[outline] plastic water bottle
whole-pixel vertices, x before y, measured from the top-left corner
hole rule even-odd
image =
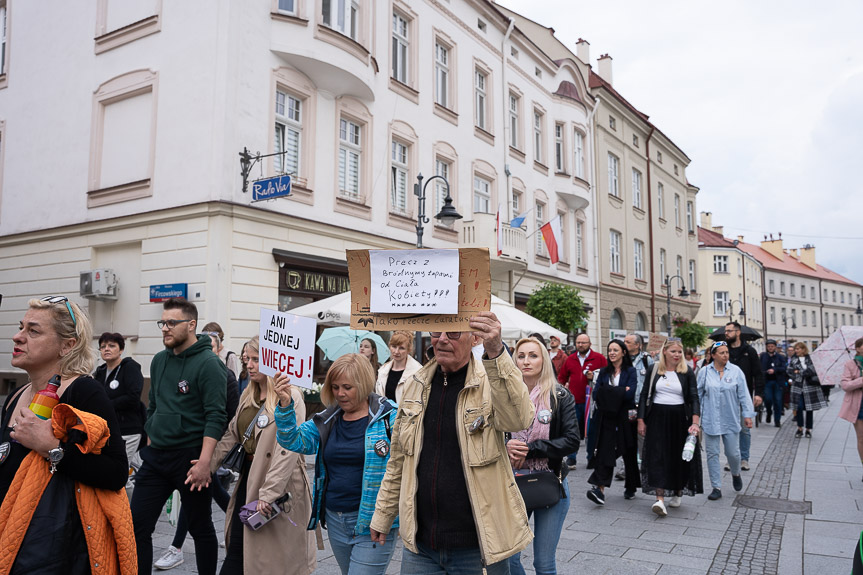
[[[682,459],[687,462],[692,460],[694,453],[697,439],[695,434],[690,434],[687,439],[684,446],[682,454]]]
[[[45,420],[50,419],[53,409],[59,402],[59,397],[57,393],[61,383],[59,375],[54,375],[47,384],[46,388],[36,393],[29,407],[39,418]]]

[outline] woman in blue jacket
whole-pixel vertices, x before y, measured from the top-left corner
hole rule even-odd
[[[623,342],[616,339],[607,344],[607,366],[601,369],[592,396],[595,407],[591,425],[597,426],[598,434],[594,458],[594,470],[587,481],[594,486],[587,493],[587,498],[599,505],[605,505],[604,489],[611,485],[617,458],[623,456],[626,476],[624,497],[631,500],[640,484],[640,479],[637,461],[637,450],[635,396],[637,385],[637,371],[631,364],[630,357]]]
[[[331,547],[343,575],[384,574],[394,551],[397,522],[383,544],[374,544],[370,538],[369,524],[373,515],[378,491],[385,472],[390,452],[391,430],[397,411],[394,403],[374,393],[375,374],[367,358],[359,354],[348,354],[337,359],[328,370],[320,398],[328,408],[298,426],[291,396],[289,378],[278,378],[275,388],[280,400],[275,412],[278,444],[287,449],[301,454],[316,454],[312,515],[308,528],[313,530],[318,523],[328,530]]]

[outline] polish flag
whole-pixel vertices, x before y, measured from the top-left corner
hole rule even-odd
[[[502,253],[503,234],[502,229],[502,223],[504,220],[505,216],[503,213],[504,205],[503,203],[499,203],[496,219],[496,232],[497,250],[497,254],[499,257]]]
[[[560,216],[557,216],[539,228],[548,250],[551,263],[554,264],[559,261],[559,249],[561,249],[560,243],[562,235]]]

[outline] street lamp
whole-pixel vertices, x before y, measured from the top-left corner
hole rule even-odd
[[[788,320],[786,315],[783,311],[782,318],[782,323],[784,327],[784,339],[785,355],[788,356],[788,339],[787,335],[788,325]],[[793,318],[791,324],[792,329],[797,329],[796,322]]]
[[[679,294],[680,297],[684,298],[689,296],[689,292],[686,290],[684,278],[677,274],[673,276],[666,275],[665,284],[667,295],[667,325],[669,338],[673,332],[671,316],[671,290],[670,281],[674,279],[679,280],[681,287]]]
[[[453,201],[451,196],[449,183],[446,178],[440,175],[435,175],[430,178],[423,184],[423,177],[421,173],[417,175],[417,182],[414,186],[414,193],[418,198],[418,209],[416,230],[417,234],[416,248],[422,248],[422,238],[424,231],[424,224],[429,223],[425,210],[425,202],[426,198],[425,191],[429,183],[436,179],[442,180],[446,188],[446,196],[444,200],[444,205],[438,214],[433,217],[445,225],[451,225],[454,221],[463,217],[457,211],[453,205]]]
[[[742,301],[738,299],[731,301],[728,308],[729,316],[729,321],[733,323],[733,304],[738,303],[740,307],[739,308],[738,316],[744,319],[746,315],[744,305]]]

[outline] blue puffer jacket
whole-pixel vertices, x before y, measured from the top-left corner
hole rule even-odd
[[[338,406],[333,406],[315,415],[312,419],[297,426],[293,403],[286,408],[276,407],[277,440],[280,446],[294,452],[305,454],[316,454],[312,516],[307,529],[313,530],[318,523],[326,527],[325,512],[325,499],[328,480],[322,454],[328,437],[337,418],[342,411]],[[384,457],[377,454],[373,446],[382,439],[389,445],[391,440],[391,430],[396,418],[397,410],[396,404],[374,393],[369,396],[369,410],[370,420],[365,437],[365,459],[361,500],[354,535],[370,535],[369,525],[374,513],[377,496],[390,457],[389,450]],[[399,527],[396,519],[392,529]]]

